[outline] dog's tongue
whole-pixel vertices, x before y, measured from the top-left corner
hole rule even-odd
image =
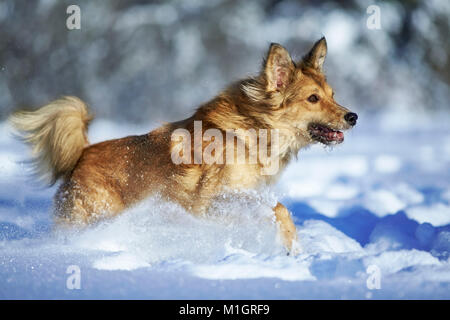
[[[327,132],[326,135],[327,139],[333,141],[340,141],[344,139],[344,134],[340,131],[329,131],[331,132]]]
[[[331,142],[340,143],[344,141],[344,136],[343,132],[336,130],[334,130],[326,126],[318,124],[313,124],[315,125],[311,125],[311,129],[310,129],[313,135],[314,136],[323,138],[321,142],[326,144]]]

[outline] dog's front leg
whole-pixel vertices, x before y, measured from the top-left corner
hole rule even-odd
[[[285,206],[278,202],[276,206],[273,209],[275,214],[276,220],[279,226],[279,230],[283,243],[285,247],[291,255],[296,255],[300,253],[300,249],[298,244],[297,231],[292,219],[291,215]]]

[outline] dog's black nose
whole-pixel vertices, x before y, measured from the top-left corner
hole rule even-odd
[[[356,124],[358,117],[356,113],[350,112],[346,114],[345,114],[344,118],[350,125],[354,126]]]

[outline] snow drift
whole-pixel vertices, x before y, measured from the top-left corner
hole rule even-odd
[[[354,129],[346,138],[346,142],[332,151],[316,146],[300,153],[298,161],[289,166],[277,186],[271,189],[232,195],[216,204],[208,219],[200,219],[188,214],[179,206],[152,197],[117,218],[80,231],[53,231],[51,219],[51,199],[55,189],[44,189],[31,181],[26,167],[27,149],[11,138],[9,125],[1,124],[0,132],[0,299],[27,298],[148,298],[171,299],[247,298],[266,299],[329,298],[333,299],[422,298],[450,298],[450,131],[447,124],[437,120],[432,128],[425,123],[413,129],[383,128]],[[296,257],[287,256],[277,236],[270,208],[279,199],[293,212],[303,253]],[[90,141],[144,132],[148,129],[98,120],[91,126]],[[66,284],[72,265],[80,267],[81,289],[70,290]],[[367,282],[374,267],[380,272],[380,289],[371,289]]]

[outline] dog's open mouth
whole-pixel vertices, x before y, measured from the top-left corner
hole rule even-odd
[[[320,124],[314,123],[309,125],[308,129],[311,137],[314,140],[327,145],[332,144],[338,144],[343,142],[344,140],[344,136],[343,132],[336,130],[334,130],[327,126]]]

